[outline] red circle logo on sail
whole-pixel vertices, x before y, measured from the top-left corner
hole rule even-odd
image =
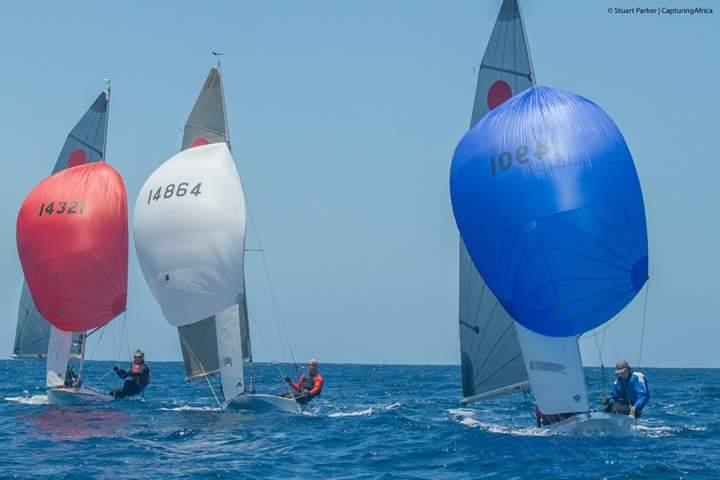
[[[77,148],[71,152],[68,158],[68,163],[67,167],[69,168],[73,167],[87,163],[87,155],[83,149]]]
[[[207,145],[210,143],[206,138],[202,137],[199,137],[195,138],[191,145],[191,148],[194,147],[200,146]]]
[[[511,97],[512,97],[512,90],[508,83],[502,80],[498,80],[493,83],[488,91],[487,97],[487,101],[488,107],[491,110],[498,106]]]

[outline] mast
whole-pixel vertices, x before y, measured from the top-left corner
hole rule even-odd
[[[110,93],[111,85],[110,79],[105,79],[104,84],[105,88],[102,95],[104,95],[106,104],[105,109],[106,118],[102,144],[102,153],[99,161],[106,162],[107,160],[107,142],[109,126]],[[88,331],[78,332],[77,333],[80,344],[79,365],[77,384],[81,386],[84,371],[84,367],[86,348],[86,342],[88,335]]]

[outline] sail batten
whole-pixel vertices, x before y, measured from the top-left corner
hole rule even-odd
[[[463,397],[471,402],[523,389],[517,385],[527,385],[528,378],[513,320],[486,284],[474,265],[461,236],[459,251],[459,311]],[[489,111],[513,95],[534,85],[534,74],[522,18],[516,0],[504,0],[487,46],[479,69],[470,127],[474,125]]]

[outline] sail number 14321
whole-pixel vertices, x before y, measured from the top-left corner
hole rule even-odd
[[[148,197],[147,204],[149,204],[153,201],[157,201],[163,198],[168,199],[173,197],[182,197],[189,194],[192,195],[197,196],[201,194],[201,188],[202,184],[201,182],[197,183],[194,187],[190,188],[190,182],[183,182],[178,184],[170,184],[156,188],[158,189],[151,188]]]

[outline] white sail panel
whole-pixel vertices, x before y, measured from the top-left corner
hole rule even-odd
[[[534,332],[524,327],[516,322],[515,324],[529,378],[531,389],[535,397],[537,405],[542,414],[549,415],[554,414],[584,412],[590,410],[581,357],[577,337],[549,337]]]
[[[47,355],[46,366],[46,386],[53,387],[63,386],[73,340],[73,333],[63,331],[51,326]]]
[[[216,313],[215,317],[218,357],[223,394],[226,401],[231,399],[244,392],[244,357],[242,349],[242,333],[240,328],[239,315],[240,305],[235,304],[220,312]]]
[[[169,323],[176,326],[186,325],[205,319],[235,303],[244,286],[243,262],[246,225],[245,199],[239,175],[227,144],[217,143],[184,150],[168,160],[153,172],[141,189],[134,211],[135,246],[144,276]]]
[[[513,321],[483,280],[473,263],[461,237],[459,264],[459,312],[463,397],[463,402],[470,402],[527,388],[527,376]],[[534,77],[527,40],[520,11],[516,0],[504,0],[486,48],[478,74],[476,92],[470,126],[474,125],[490,110],[511,96],[521,92],[534,85]]]

